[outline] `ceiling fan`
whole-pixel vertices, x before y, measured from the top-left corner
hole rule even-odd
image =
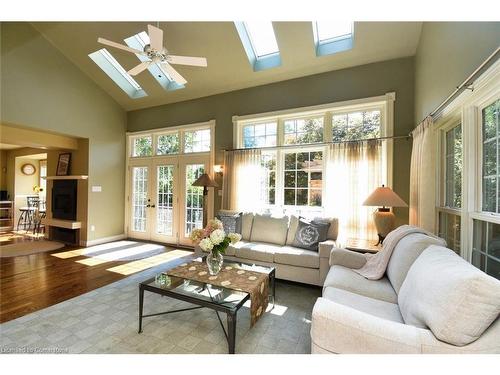
[[[163,30],[152,25],[148,25],[148,35],[150,40],[150,44],[145,45],[143,51],[118,43],[102,38],[97,38],[99,43],[126,51],[136,54],[147,56],[149,60],[141,63],[128,71],[131,76],[135,76],[148,68],[151,64],[156,63],[164,73],[170,76],[173,80],[179,84],[183,84],[187,83],[186,79],[175,70],[171,65],[183,65],[207,67],[207,60],[203,57],[195,57],[171,55],[163,45]]]

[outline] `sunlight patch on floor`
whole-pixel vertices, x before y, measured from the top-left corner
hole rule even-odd
[[[192,251],[177,250],[173,250],[168,252],[150,257],[143,259],[134,261],[121,265],[113,267],[107,269],[107,271],[118,273],[124,275],[129,275],[170,261],[176,259],[181,258],[188,255],[192,255]]]
[[[120,247],[133,245],[140,243],[133,241],[117,241],[115,242],[107,243],[86,248],[77,249],[69,251],[57,253],[52,255],[59,258],[64,259],[81,256],[90,256],[97,252],[109,250]]]

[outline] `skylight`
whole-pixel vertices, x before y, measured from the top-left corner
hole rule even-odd
[[[315,24],[318,37],[320,43],[334,40],[335,39],[340,39],[348,37],[352,34],[352,22],[348,21],[317,21]]]
[[[163,88],[168,91],[184,88],[185,86],[175,82],[166,71],[156,64],[152,64],[147,68],[150,73]],[[148,34],[144,31],[143,31],[135,35],[124,40],[129,47],[134,48],[139,50],[143,50],[146,45],[151,43]],[[141,62],[150,60],[145,56],[136,54],[137,57]]]
[[[274,54],[279,52],[279,50],[274,31],[272,24],[272,22],[258,21],[254,21],[252,22],[244,22],[246,28],[256,55],[259,58],[269,55]]]
[[[353,48],[353,41],[354,27],[352,21],[346,21],[332,20],[330,21],[317,21],[312,23],[313,30],[317,56],[327,55],[345,51]]]
[[[134,80],[120,64],[105,48],[104,48],[103,48],[88,55],[117,85],[132,98],[137,98],[147,96],[147,95],[138,82]]]
[[[281,65],[281,59],[279,49],[272,22],[258,21],[253,21],[251,22],[235,22],[235,26],[237,30],[248,59],[254,71],[258,71],[275,67]]]

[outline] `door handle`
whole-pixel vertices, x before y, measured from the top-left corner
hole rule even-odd
[[[152,203],[151,208],[155,208],[155,204],[153,204]]]
[[[146,205],[147,209],[148,208],[152,206],[149,204]]]

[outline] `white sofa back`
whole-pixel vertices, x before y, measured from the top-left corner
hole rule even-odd
[[[428,246],[435,245],[443,245],[442,240],[431,237],[421,233],[414,233],[405,237],[399,241],[392,254],[386,271],[387,276],[397,294],[398,294],[410,268],[415,261]]]

